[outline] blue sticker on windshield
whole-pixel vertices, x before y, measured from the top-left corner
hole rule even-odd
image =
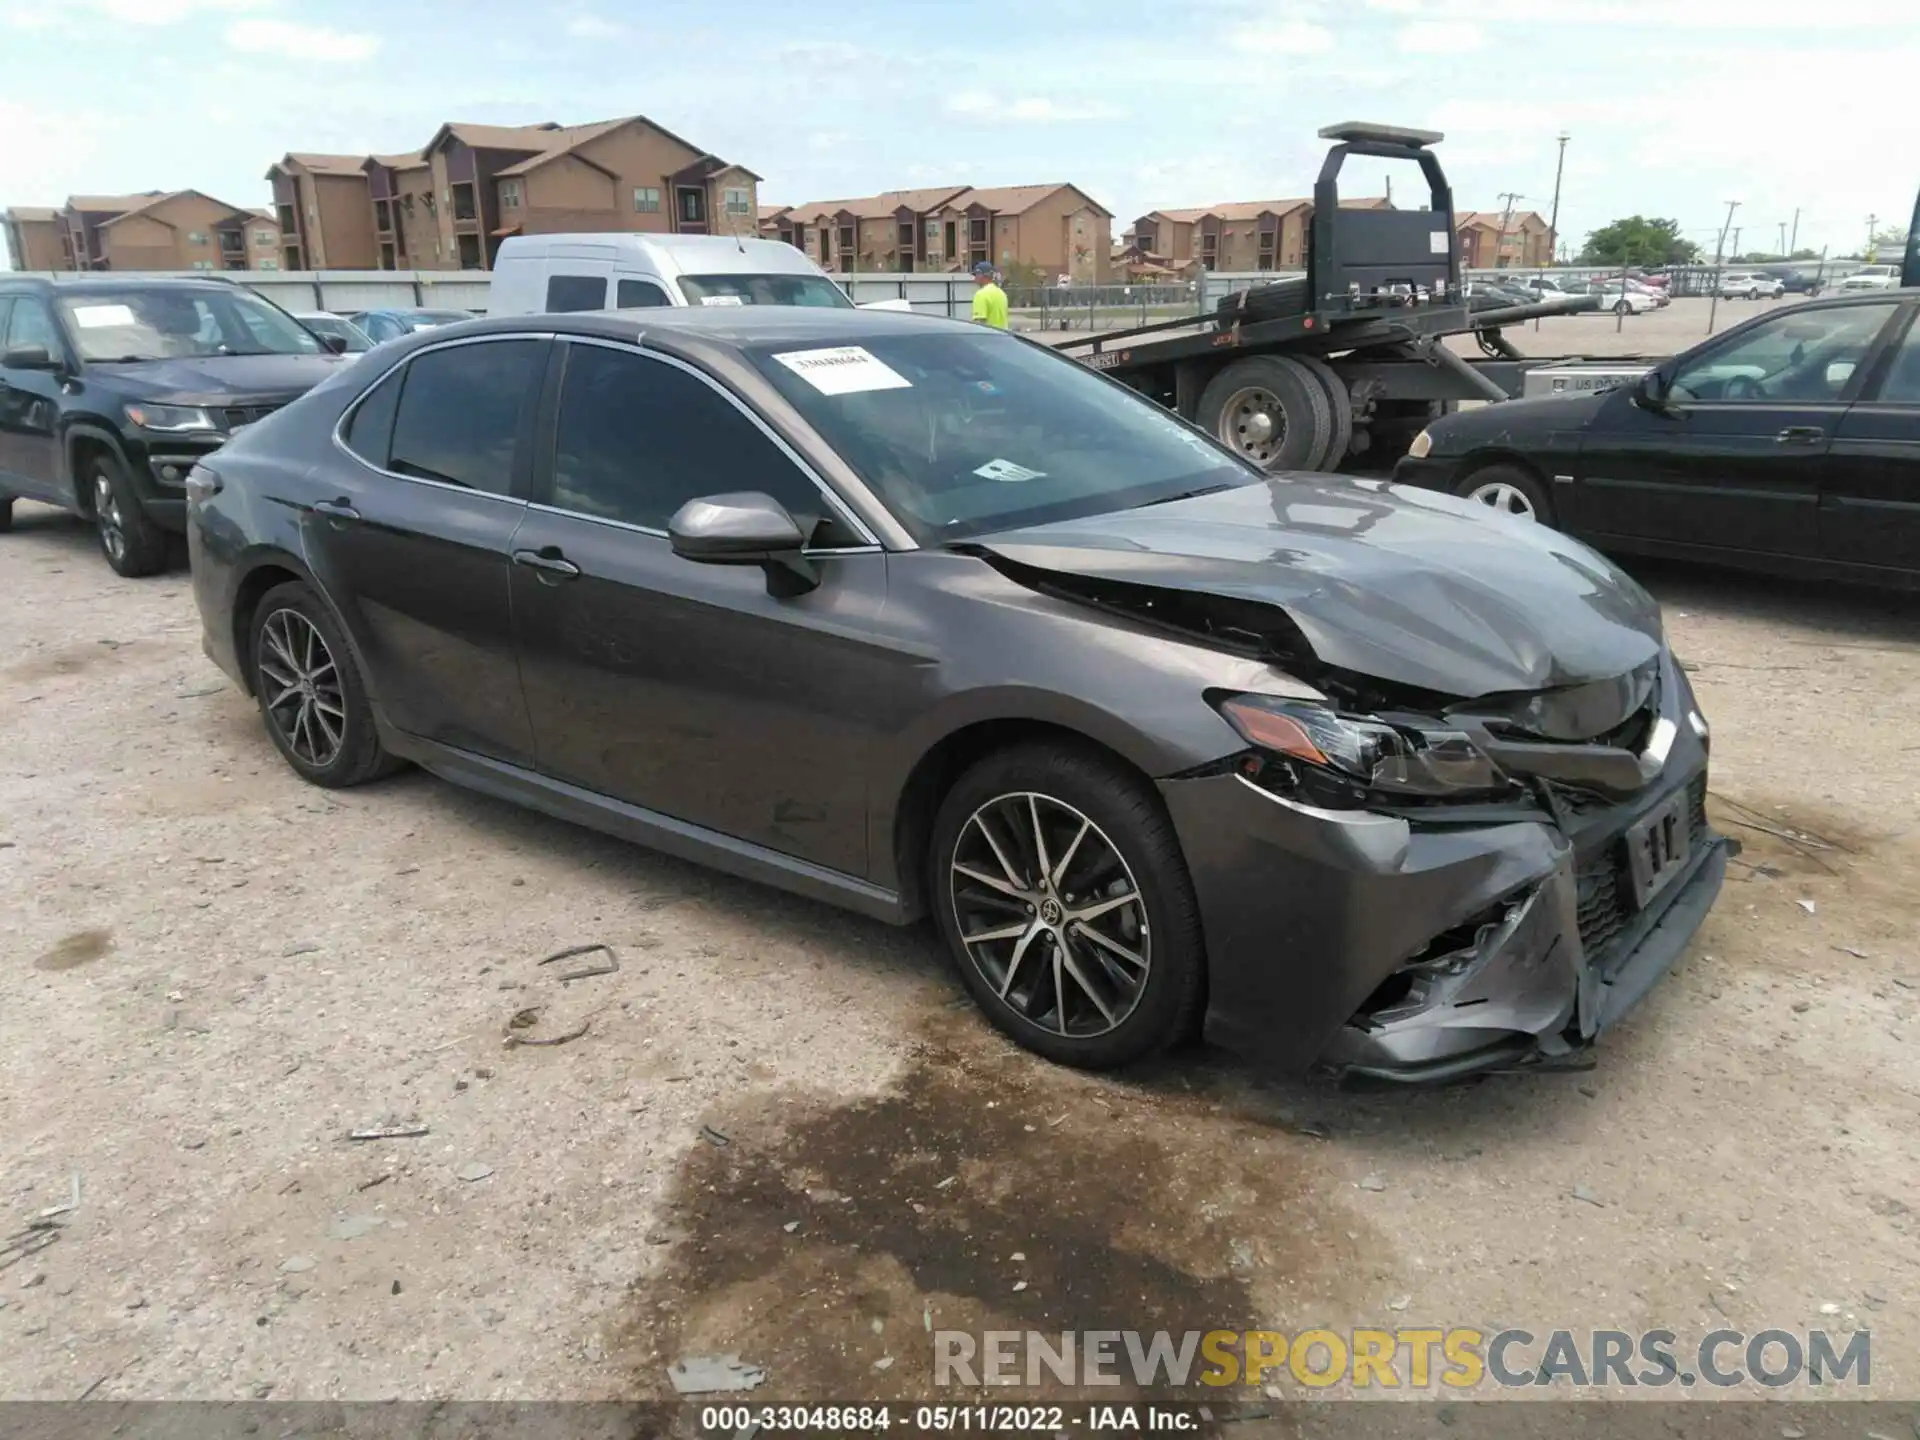
[[[1002,393],[999,387],[991,381],[987,380],[974,381],[974,388],[983,394],[992,395],[998,395]]]

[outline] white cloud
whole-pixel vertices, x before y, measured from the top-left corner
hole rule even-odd
[[[1047,97],[1002,98],[989,91],[972,90],[952,95],[946,102],[947,113],[983,121],[1038,123],[1094,121],[1124,118],[1124,111],[1103,102],[1057,101]]]
[[[1324,26],[1300,20],[1283,20],[1272,23],[1241,25],[1229,34],[1229,50],[1253,55],[1318,55],[1330,52],[1336,43],[1333,32]]]
[[[624,26],[591,12],[581,12],[568,19],[564,26],[565,33],[572,38],[591,40],[616,38],[627,33]]]
[[[323,26],[312,26],[289,21],[262,18],[237,21],[227,32],[226,41],[232,48],[249,53],[278,55],[289,59],[335,62],[366,60],[378,51],[381,43],[377,36],[336,30]]]
[[[230,13],[262,8],[263,0],[91,0],[90,8],[118,23],[147,26],[164,26],[176,24],[202,14]]]
[[[1399,34],[1397,44],[1400,51],[1418,54],[1464,54],[1480,49],[1484,44],[1484,35],[1477,24],[1459,21],[1417,21],[1406,26]]]

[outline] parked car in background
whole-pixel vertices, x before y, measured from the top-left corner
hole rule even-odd
[[[319,786],[355,785],[409,758],[457,783],[897,924],[929,915],[975,1003],[1014,1040],[1060,1063],[1103,1068],[1139,1059],[1199,1031],[1272,1064],[1423,1081],[1536,1063],[1559,1066],[1630,1009],[1688,944],[1722,884],[1726,845],[1706,824],[1707,731],[1648,594],[1603,558],[1544,526],[1499,525],[1468,502],[1334,476],[1266,474],[1137,393],[1021,337],[945,318],[765,304],[495,318],[398,341],[195,471],[189,536],[206,652],[257,700],[267,732],[293,771]]]
[[[1899,274],[1897,268],[1891,265],[1868,265],[1843,279],[1837,288],[1844,292],[1893,289],[1899,285]]]
[[[852,308],[853,302],[823,269],[802,251],[785,242],[725,236],[593,233],[516,236],[503,240],[493,266],[488,305],[489,316],[682,306],[725,307],[757,304]]]
[[[1610,391],[1490,405],[1437,420],[1419,437],[1395,472],[1395,480],[1465,496],[1514,516],[1556,526],[1607,550],[1693,557],[1794,576],[1845,578],[1920,589],[1920,292],[1830,297],[1764,313],[1659,365],[1640,379]]]
[[[344,316],[325,311],[295,312],[295,318],[317,335],[339,341],[342,353],[359,354],[372,348],[373,342],[366,332]]]
[[[473,319],[473,314],[469,311],[420,308],[378,308],[355,313],[347,318],[376,345],[412,333]]]
[[[0,532],[9,529],[16,496],[55,505],[92,521],[108,563],[123,577],[151,576],[166,567],[169,534],[184,528],[185,480],[194,463],[220,447],[239,427],[255,423],[335,372],[346,362],[280,308],[236,285],[217,280],[91,278],[58,281],[0,276]]]
[[[1795,269],[1772,272],[1780,282],[1784,293],[1817,296],[1823,288],[1823,280],[1820,272]]]
[[[1719,286],[1720,298],[1739,298],[1754,300],[1779,298],[1784,292],[1784,283],[1775,276],[1758,271],[1731,271],[1723,274]]]
[[[1612,282],[1594,282],[1588,286],[1587,293],[1597,298],[1598,309],[1618,314],[1641,314],[1660,307],[1663,297],[1657,297],[1655,292],[1639,287],[1623,288],[1617,280]]]

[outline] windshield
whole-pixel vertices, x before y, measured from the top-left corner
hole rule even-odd
[[[873,336],[854,346],[759,348],[748,353],[754,364],[865,480],[920,543],[939,544],[997,530],[1140,507],[1192,492],[1252,484],[1260,475],[1156,405],[1031,342],[986,330]]]
[[[852,303],[839,287],[822,276],[742,273],[679,277],[679,284],[690,305],[772,305],[829,308],[853,308]]]
[[[302,316],[302,321],[308,329],[324,337],[337,337],[346,341],[346,353],[361,353],[373,347],[370,338],[355,325],[339,316]]]
[[[85,362],[135,361],[170,358],[276,354],[324,354],[320,340],[280,309],[241,289],[178,290],[154,288],[89,288],[82,294],[61,296],[58,306]]]
[[[461,322],[474,318],[470,313],[461,311],[423,310],[401,313],[400,318],[410,329],[417,330],[427,329]]]

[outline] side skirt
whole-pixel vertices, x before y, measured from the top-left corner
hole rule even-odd
[[[914,921],[898,894],[868,881],[502,762],[380,726],[385,748],[450,782],[704,866],[899,926]]]

